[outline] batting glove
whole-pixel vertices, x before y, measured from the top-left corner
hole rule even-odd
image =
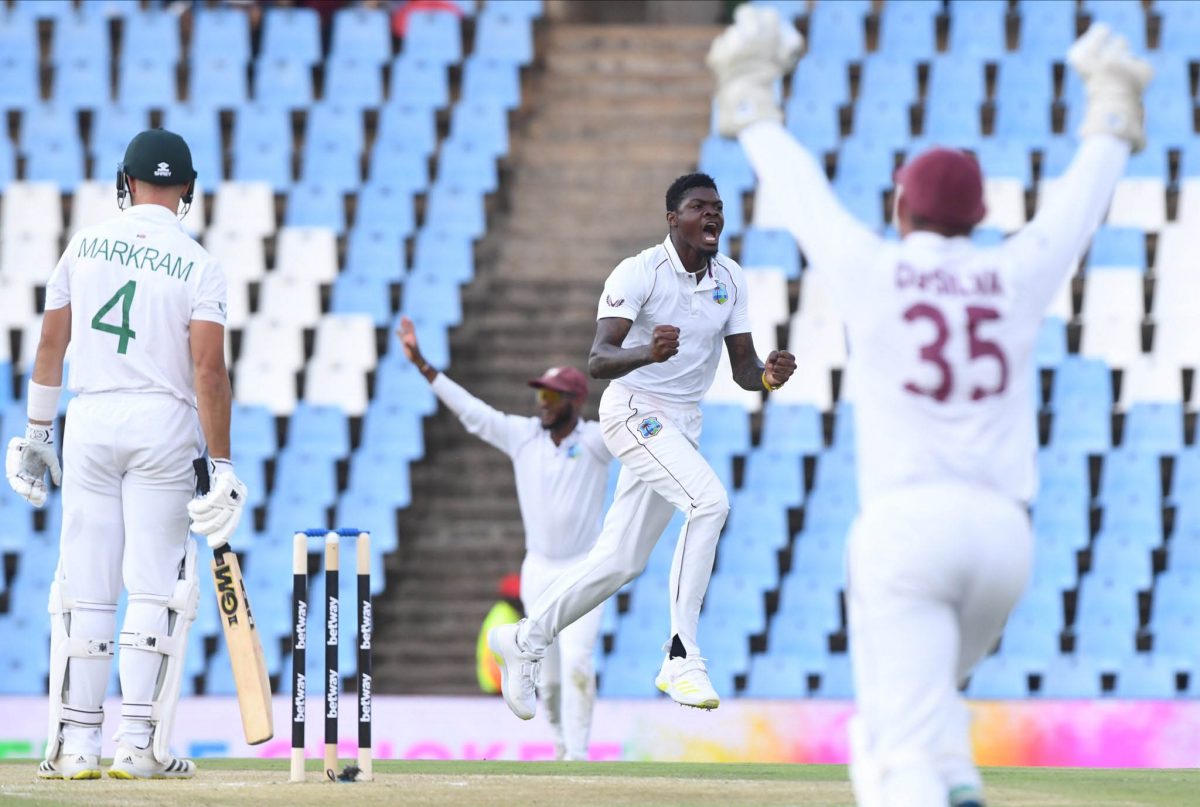
[[[717,129],[722,136],[732,137],[751,124],[765,120],[782,122],[783,115],[776,96],[776,83],[795,66],[803,47],[803,39],[794,26],[782,22],[774,8],[744,4],[735,9],[734,24],[713,41],[706,62],[717,78]]]
[[[209,547],[214,549],[226,544],[238,526],[247,496],[247,487],[234,475],[232,463],[226,459],[212,459],[209,465],[209,480],[210,488],[208,493],[189,502],[188,512],[192,522],[191,527],[193,532],[206,536]]]
[[[1084,82],[1087,98],[1087,107],[1078,132],[1081,137],[1096,134],[1108,134],[1127,141],[1135,153],[1145,147],[1143,90],[1154,74],[1151,66],[1131,52],[1127,40],[1102,23],[1095,23],[1068,51],[1068,61]]]
[[[48,491],[44,475],[48,469],[54,484],[61,484],[61,468],[54,445],[52,424],[43,426],[27,424],[25,438],[11,438],[7,448],[5,465],[7,480],[14,491],[36,507],[42,507],[46,500]]]

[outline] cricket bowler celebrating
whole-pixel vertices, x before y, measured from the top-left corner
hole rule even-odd
[[[980,168],[970,155],[954,149],[934,148],[910,160],[896,175],[895,216],[901,240],[884,241],[844,211],[816,160],[783,127],[772,84],[793,67],[803,43],[770,9],[741,6],[731,27],[714,42],[708,58],[717,78],[718,127],[723,135],[738,135],[759,177],[757,224],[789,229],[816,271],[826,277],[848,329],[850,377],[854,391],[861,510],[848,542],[848,618],[858,711],[850,726],[851,780],[861,807],[982,807],[982,784],[971,753],[967,711],[957,687],[995,643],[1030,574],[1032,537],[1027,507],[1036,489],[1033,349],[1043,314],[1100,222],[1130,153],[1144,146],[1142,94],[1151,70],[1103,25],[1095,25],[1071,48],[1068,59],[1088,90],[1079,150],[1054,195],[1027,226],[999,246],[979,247],[967,237],[985,214]]]
[[[771,351],[764,364],[757,356],[750,331],[746,283],[740,266],[717,250],[723,225],[723,206],[714,181],[705,174],[688,174],[675,180],[665,194],[668,235],[663,241],[620,263],[608,277],[598,303],[597,328],[588,366],[592,377],[613,379],[602,396],[599,413],[604,442],[622,465],[614,497],[595,546],[584,560],[562,573],[537,601],[519,624],[494,628],[488,641],[501,660],[502,693],[515,715],[528,720],[535,712],[534,686],[540,661],[554,637],[642,572],[655,545],[677,508],[687,516],[678,538],[666,594],[671,616],[671,634],[665,638],[664,657],[654,684],[679,704],[704,709],[718,708],[719,696],[712,687],[697,636],[699,615],[714,564],[718,539],[730,507],[724,486],[698,450],[701,425],[700,400],[712,384],[723,347],[728,351],[733,378],[744,390],[775,390],[793,375],[796,360],[788,351]]]
[[[108,222],[81,230],[71,239],[48,284],[41,336],[27,398],[29,421],[24,438],[12,438],[6,456],[6,478],[15,491],[39,508],[47,499],[46,472],[62,484],[63,518],[59,561],[50,592],[51,643],[48,742],[38,776],[49,779],[99,779],[103,704],[113,654],[117,603],[122,585],[128,592],[128,608],[119,633],[122,704],[117,753],[108,774],[117,779],[192,778],[194,762],[174,757],[169,749],[172,720],[180,692],[188,630],[195,617],[198,595],[195,544],[189,537],[189,502],[197,486],[193,460],[209,449],[211,492],[192,506],[195,525],[215,545],[224,544],[236,526],[246,494],[230,463],[230,387],[224,361],[225,279],[219,266],[182,228],[178,218],[191,202],[196,176],[187,144],[176,134],[158,129],[141,132],[130,142],[117,175],[118,207],[133,203]],[[68,405],[61,472],[52,440],[68,343],[71,348],[69,387],[77,395]]]

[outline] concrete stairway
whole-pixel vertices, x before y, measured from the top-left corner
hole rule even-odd
[[[532,413],[533,400],[525,382],[552,365],[584,366],[594,330],[595,306],[608,273],[622,259],[654,244],[666,235],[664,193],[673,178],[694,168],[700,142],[708,130],[712,83],[702,59],[717,28],[674,26],[592,26],[551,23],[542,32],[539,65],[526,77],[525,104],[516,117],[503,192],[493,202],[489,233],[477,248],[477,279],[464,290],[464,324],[452,334],[452,377],[497,408],[514,413]],[[451,694],[477,692],[474,676],[474,642],[501,575],[518,569],[523,552],[523,534],[508,457],[469,435],[444,409],[426,422],[427,457],[413,468],[413,505],[402,514],[401,550],[388,562],[388,594],[380,599],[375,649],[379,690],[392,693]],[[587,414],[593,418],[603,384],[594,381]]]

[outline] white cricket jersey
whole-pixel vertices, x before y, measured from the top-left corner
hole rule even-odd
[[[746,130],[741,139],[762,180],[757,205],[769,218],[759,226],[786,226],[796,237],[814,269],[826,276],[846,323],[850,352],[847,373],[853,388],[860,496],[864,505],[872,498],[910,485],[946,481],[968,482],[995,489],[1018,501],[1029,501],[1035,492],[1037,437],[1033,402],[1037,377],[1032,355],[1043,314],[1103,216],[1130,151],[1124,142],[1104,135],[1087,138],[1062,180],[1062,191],[1027,226],[998,246],[979,247],[965,237],[949,238],[917,231],[901,241],[883,241],[842,209],[816,161],[780,127],[760,124]],[[786,221],[770,219],[786,210]]]
[[[550,559],[574,557],[588,553],[598,537],[611,455],[604,444],[599,423],[580,419],[575,429],[557,446],[538,418],[513,415],[500,412],[472,395],[444,374],[439,374],[431,384],[435,394],[460,420],[468,431],[501,450],[511,458],[515,474],[518,501],[525,529],[527,551]]]
[[[741,267],[727,256],[718,254],[710,262],[709,268],[699,281],[685,269],[669,236],[663,242],[621,262],[607,279],[598,307],[597,319],[616,317],[632,320],[632,325],[621,347],[632,348],[650,344],[655,325],[671,325],[679,328],[679,352],[665,362],[648,364],[633,370],[619,379],[623,386],[675,405],[696,405],[712,385],[726,336],[750,332],[747,291]]]
[[[157,204],[134,205],[107,222],[83,229],[73,236],[48,282],[45,308],[50,311],[71,304],[71,334],[68,388],[75,393],[125,392],[165,392],[196,406],[189,329],[191,320],[203,320],[225,325],[226,285],[224,274],[214,259],[184,231],[174,213]]]

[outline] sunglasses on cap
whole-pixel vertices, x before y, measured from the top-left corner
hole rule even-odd
[[[535,398],[538,403],[552,406],[556,405],[565,399],[574,399],[573,395],[545,388],[536,388],[535,393]]]

